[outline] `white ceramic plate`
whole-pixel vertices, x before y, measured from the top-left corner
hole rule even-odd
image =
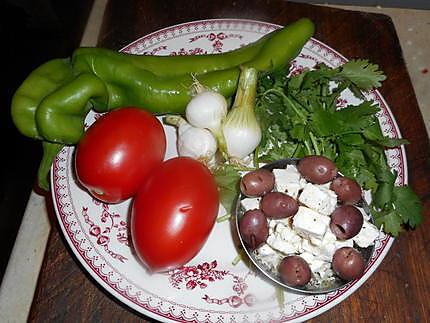
[[[370,266],[362,278],[347,285],[340,290],[326,294],[306,296],[285,292],[283,306],[278,304],[274,285],[252,271],[243,263],[231,265],[237,254],[236,246],[239,242],[233,240],[233,234],[228,222],[217,223],[202,251],[188,265],[168,273],[150,275],[137,260],[129,245],[127,225],[130,200],[114,206],[103,204],[94,200],[76,184],[73,173],[73,148],[67,147],[60,152],[53,165],[51,174],[53,199],[58,220],[71,249],[90,275],[109,293],[138,312],[161,321],[199,322],[284,321],[303,321],[321,314],[345,299],[362,285],[377,268],[391,247],[394,238],[384,235],[376,242],[375,251],[370,260]],[[176,55],[225,52],[253,41],[280,26],[263,22],[232,19],[222,19],[191,22],[163,29],[137,40],[122,50],[126,52],[138,54]],[[297,71],[306,66],[312,67],[319,61],[333,67],[345,62],[346,58],[318,40],[311,39],[291,66]],[[378,115],[384,134],[399,138],[400,134],[397,124],[387,104],[376,90],[367,95],[381,106],[381,111]],[[404,148],[387,151],[390,165],[398,172],[397,184],[405,184],[407,180],[407,169]],[[176,135],[173,127],[165,127],[168,144],[166,159],[176,155]],[[347,92],[339,104],[355,103],[355,98]],[[95,114],[89,113],[86,123],[91,124],[94,120]]]

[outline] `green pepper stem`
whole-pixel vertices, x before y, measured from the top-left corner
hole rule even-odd
[[[38,173],[38,185],[43,189],[47,191],[49,190],[49,173],[53,162],[55,158],[60,151],[64,146],[63,144],[51,143],[52,142],[42,141],[43,152],[43,156],[39,166]]]

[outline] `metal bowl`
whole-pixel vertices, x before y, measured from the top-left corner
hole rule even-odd
[[[243,240],[239,228],[239,223],[245,211],[241,205],[241,200],[246,197],[242,194],[239,194],[236,204],[235,211],[235,224],[238,236],[240,240],[243,249],[257,270],[271,281],[287,290],[298,293],[311,294],[319,294],[331,292],[343,287],[351,282],[342,280],[339,276],[332,280],[325,281],[316,285],[312,278],[309,283],[304,286],[290,286],[282,281],[277,271],[270,268],[260,261],[253,251],[249,248]],[[271,171],[274,169],[284,168],[288,165],[296,165],[300,159],[296,158],[288,158],[267,164],[262,167]],[[367,268],[369,260],[374,251],[374,245],[365,248],[361,248],[354,243],[354,248],[360,252],[366,264],[366,268]],[[362,198],[356,205],[364,210],[366,214],[370,215],[369,208],[366,202]],[[373,223],[371,216],[369,221]]]

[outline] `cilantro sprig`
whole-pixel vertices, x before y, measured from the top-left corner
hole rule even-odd
[[[422,222],[422,203],[409,186],[394,186],[397,174],[390,169],[385,153],[386,149],[408,144],[407,140],[384,136],[376,115],[380,109],[376,103],[365,98],[363,92],[379,87],[386,77],[378,66],[366,60],[352,60],[335,69],[319,63],[314,70],[305,69],[301,74],[289,76],[287,71],[262,76],[259,81],[256,112],[263,133],[261,142],[255,153],[256,162],[268,162],[287,157],[303,157],[307,155],[323,155],[333,160],[344,175],[356,179],[363,188],[372,191],[371,211],[376,224],[383,227],[384,231],[396,237],[406,225],[413,228]],[[357,97],[359,103],[339,109],[338,103],[346,89]]]

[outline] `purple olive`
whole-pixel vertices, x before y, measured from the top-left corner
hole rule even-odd
[[[339,202],[347,204],[356,204],[362,197],[362,190],[359,184],[354,180],[350,178],[346,177],[336,177],[330,185],[330,189],[334,191],[337,195]]]
[[[335,209],[335,210],[331,215],[330,228],[337,238],[343,240],[349,239],[353,237],[359,233],[362,227],[363,223],[363,216],[359,210],[355,207],[351,205],[341,205]]]
[[[273,173],[270,171],[264,168],[260,169],[249,172],[242,177],[240,184],[240,189],[242,193],[246,196],[251,197],[257,197],[261,196],[270,191],[274,188],[275,180]]]
[[[365,262],[360,253],[355,249],[351,247],[342,247],[337,250],[334,254],[332,260],[332,265],[333,269],[341,279],[348,281],[353,280],[362,276],[364,272],[365,268]]]
[[[239,230],[242,238],[249,248],[253,250],[260,246],[261,244],[265,242],[269,234],[269,229],[266,216],[264,214],[260,209],[255,209],[253,210],[249,210],[244,213],[240,221],[239,226]]]
[[[269,192],[263,196],[260,202],[260,208],[268,218],[278,219],[292,216],[297,213],[298,209],[298,204],[297,200],[286,194],[281,192]]]
[[[311,277],[311,272],[309,264],[300,256],[288,256],[283,258],[279,265],[278,269],[280,276],[281,280],[285,283],[292,286],[304,286],[310,281]]]
[[[298,162],[297,168],[301,175],[309,182],[316,184],[323,184],[327,183],[332,180],[337,176],[338,171],[336,166],[333,161],[323,156],[312,155],[303,158]]]

